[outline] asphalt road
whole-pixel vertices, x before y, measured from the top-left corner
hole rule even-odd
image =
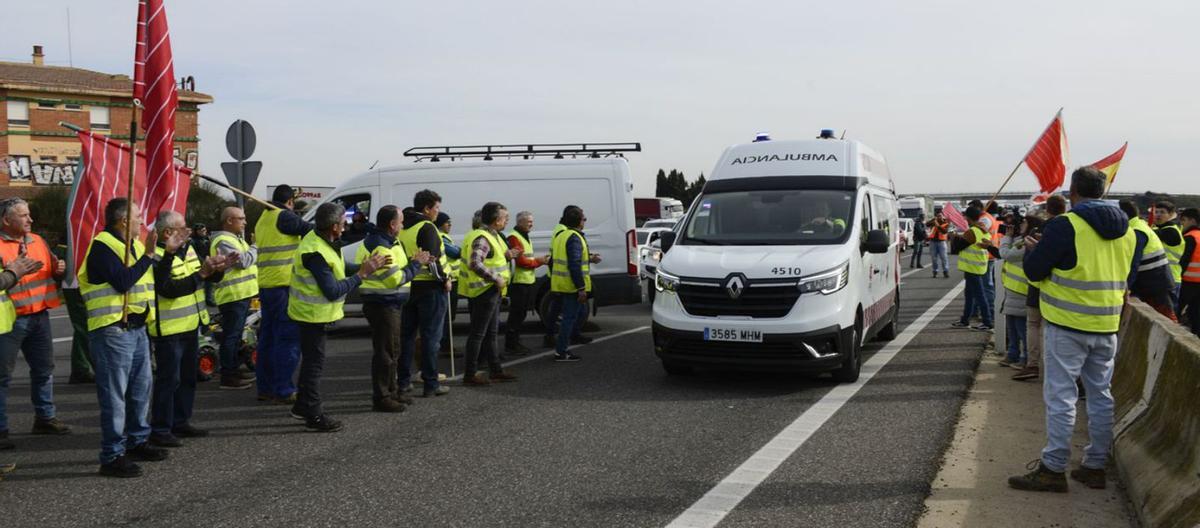
[[[173,451],[170,461],[143,464],[145,477],[126,481],[96,476],[99,433],[94,386],[57,384],[58,416],[75,427],[73,435],[49,438],[26,434],[32,422],[27,371],[21,361],[9,397],[10,427],[17,450],[0,452],[0,461],[19,465],[0,485],[0,526],[131,526],[666,526],[676,519],[809,409],[838,400],[828,377],[707,373],[684,377],[667,377],[652,354],[648,304],[601,310],[595,344],[578,348],[581,363],[557,364],[542,356],[511,367],[522,379],[516,383],[479,389],[453,385],[449,396],[416,402],[406,413],[391,415],[370,412],[369,341],[362,319],[340,323],[332,340],[323,387],[328,412],[346,422],[344,431],[332,434],[309,433],[280,406],[255,402],[254,391],[218,391],[215,382],[201,384],[194,423],[214,433]],[[986,340],[984,334],[948,328],[962,306],[957,298],[941,311],[929,310],[961,281],[929,278],[923,270],[906,278],[902,287],[901,330],[923,314],[934,318],[901,349],[878,353],[883,343],[869,344],[867,362],[892,359],[821,424],[725,516],[720,526],[910,526],[919,515]],[[69,341],[55,344],[60,380],[69,374]],[[52,320],[56,337],[70,336],[66,318]],[[462,318],[456,332],[461,347],[466,328]],[[526,344],[541,344],[532,334]]]

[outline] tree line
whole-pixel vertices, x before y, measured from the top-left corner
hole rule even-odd
[[[703,189],[706,179],[702,172],[695,181],[688,182],[683,173],[675,169],[671,169],[669,173],[660,168],[656,177],[655,197],[680,199],[686,210]]]

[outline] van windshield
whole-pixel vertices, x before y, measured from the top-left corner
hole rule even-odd
[[[839,244],[847,238],[852,228],[851,217],[854,210],[854,192],[842,190],[756,190],[706,194],[699,197],[699,202],[687,218],[681,244],[702,245],[800,245]]]

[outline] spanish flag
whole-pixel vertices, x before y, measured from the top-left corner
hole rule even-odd
[[[1128,143],[1126,142],[1119,150],[1097,162],[1091,165],[1107,175],[1107,182],[1106,189],[1110,188],[1114,181],[1121,162],[1126,150]]]

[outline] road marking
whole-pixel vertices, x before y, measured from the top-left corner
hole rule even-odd
[[[640,332],[649,329],[650,325],[638,327],[611,335],[596,338],[589,344],[595,344],[620,337]],[[556,352],[553,350],[544,352],[513,360],[502,364],[504,366],[513,366],[549,356]],[[446,380],[451,381],[461,380],[463,375],[459,374]],[[568,351],[576,349],[586,345],[576,345],[568,347]]]
[[[70,341],[74,338],[72,337],[62,337],[58,338],[54,338],[52,343],[57,343]]]
[[[964,284],[959,283],[914,321],[894,340],[875,353],[870,360],[863,364],[859,379],[856,383],[836,386],[724,479],[669,524],[667,528],[710,528],[716,526],[812,436],[843,406],[961,293]]]

